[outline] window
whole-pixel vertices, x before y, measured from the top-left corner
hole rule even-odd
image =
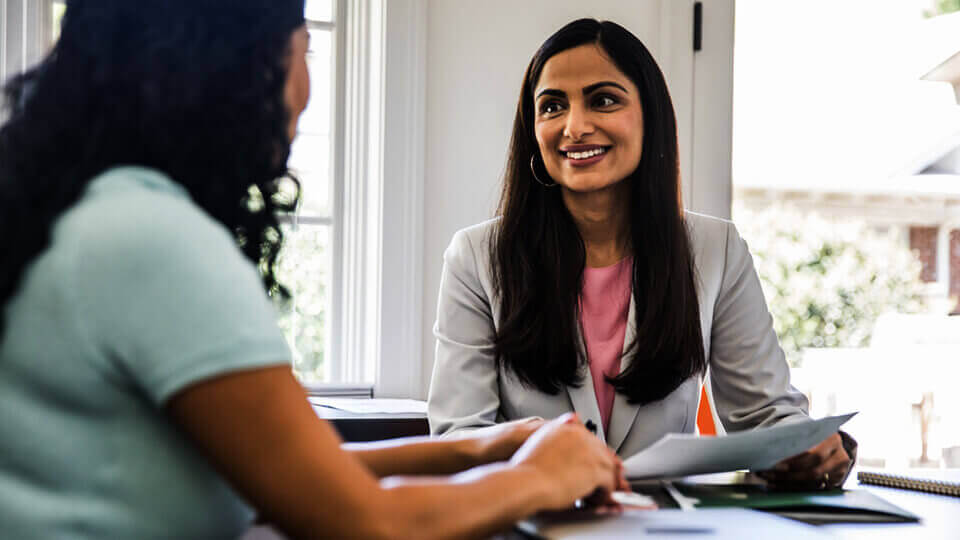
[[[960,15],[955,2],[931,1],[881,3],[866,1],[832,2],[740,0],[736,5],[734,89],[733,217],[753,252],[780,339],[793,369],[793,383],[810,397],[813,416],[861,411],[845,428],[860,441],[860,463],[877,467],[960,467],[960,399],[952,386],[960,375],[960,316],[960,271],[960,108],[957,104],[960,68]]]
[[[336,231],[332,201],[333,192],[332,139],[333,118],[331,114],[335,94],[336,62],[335,34],[337,23],[332,0],[307,0],[305,13],[310,39],[307,61],[311,80],[311,99],[298,124],[298,133],[291,150],[289,166],[301,182],[302,200],[297,215],[284,217],[286,242],[279,259],[279,277],[293,295],[292,301],[280,318],[280,325],[286,335],[291,348],[294,371],[300,380],[308,383],[330,381],[336,378],[329,359],[331,305],[329,291],[334,285],[332,262],[332,238]]]

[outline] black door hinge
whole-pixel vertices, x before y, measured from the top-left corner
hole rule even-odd
[[[700,51],[702,48],[702,2],[698,1],[694,3],[693,36],[693,51]]]

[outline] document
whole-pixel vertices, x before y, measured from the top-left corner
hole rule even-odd
[[[633,479],[673,477],[747,469],[756,471],[768,469],[780,461],[803,452],[823,441],[835,432],[856,413],[817,419],[711,437],[703,437],[690,434],[668,434],[650,446],[625,460],[624,465],[627,477]]]
[[[427,411],[426,401],[407,399],[394,399],[378,398],[374,399],[364,398],[309,397],[309,401],[314,405],[360,414],[412,414],[425,415]]]

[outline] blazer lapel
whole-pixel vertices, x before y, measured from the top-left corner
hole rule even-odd
[[[567,391],[575,412],[579,415],[581,421],[585,424],[590,420],[596,427],[596,435],[606,444],[606,439],[603,428],[603,424],[594,388],[589,362],[585,361],[582,365],[582,383],[579,387],[567,386]],[[578,344],[582,358],[586,359],[587,355],[582,332],[578,324]]]
[[[618,392],[614,396],[607,440],[609,446],[615,450],[619,450],[634,424],[640,405],[628,403],[626,396]],[[635,340],[635,305],[633,295],[631,295],[627,324],[625,333],[624,348]],[[621,374],[634,360],[634,353],[622,355],[620,369]],[[596,408],[596,400],[594,396],[593,403]],[[591,384],[590,393],[594,394]]]

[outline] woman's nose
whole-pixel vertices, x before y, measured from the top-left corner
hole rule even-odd
[[[580,140],[585,136],[593,132],[594,128],[589,112],[580,106],[571,106],[568,112],[563,134],[564,136],[573,140]]]

